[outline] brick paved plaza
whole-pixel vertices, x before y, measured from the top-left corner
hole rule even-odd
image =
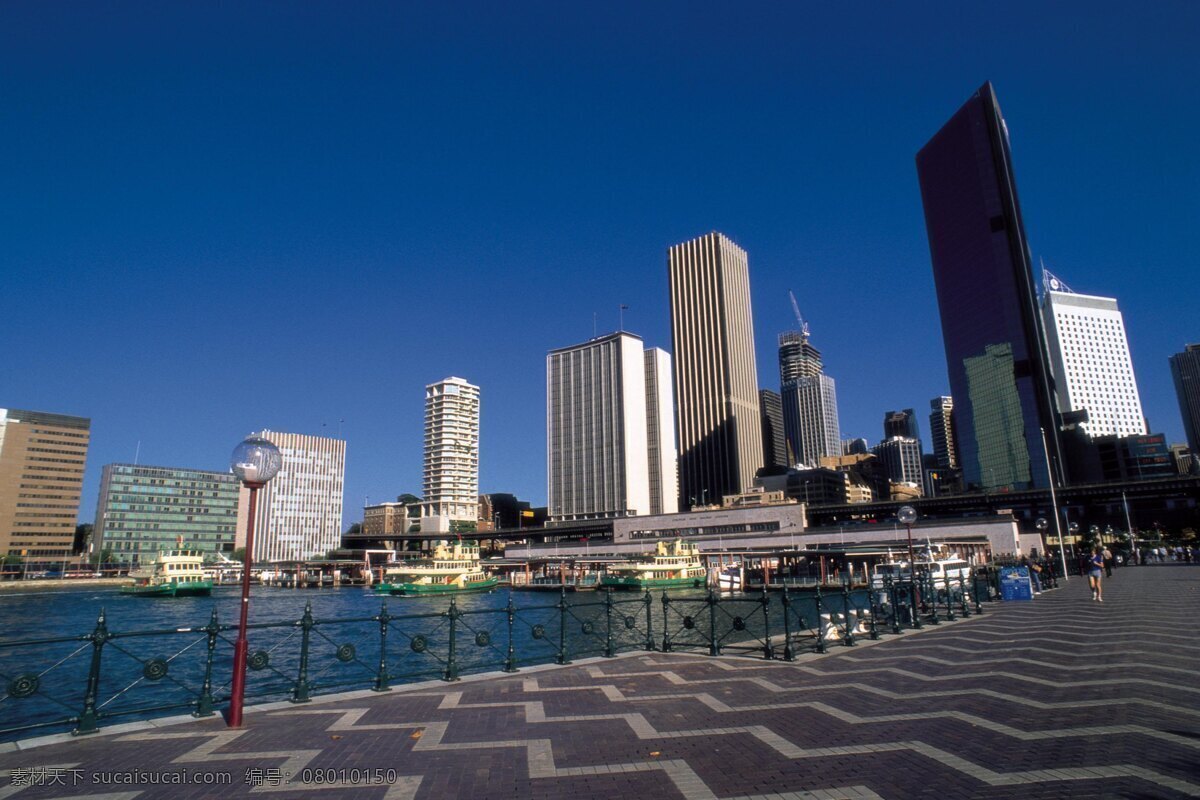
[[[0,746],[0,798],[224,798],[268,793],[357,798],[823,797],[1200,797],[1200,566],[1164,565],[1121,569],[1106,583],[1104,604],[1094,603],[1080,577],[1030,603],[989,604],[984,615],[803,658],[794,663],[688,654],[645,653],[393,690],[386,694],[359,692],[299,705],[277,704],[248,712],[245,730],[229,731],[218,718],[112,728],[90,737]],[[195,771],[229,774],[228,786],[117,784],[131,770],[144,770],[160,781]]]

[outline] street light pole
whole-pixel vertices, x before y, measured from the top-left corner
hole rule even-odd
[[[230,702],[227,718],[227,727],[238,728],[242,725],[248,647],[247,634],[251,566],[253,561],[254,533],[258,491],[277,474],[281,466],[281,456],[277,447],[266,439],[252,436],[243,441],[235,450],[231,462],[231,469],[249,491],[248,521],[243,563],[239,628],[235,643]]]

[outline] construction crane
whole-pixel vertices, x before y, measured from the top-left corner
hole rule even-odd
[[[794,293],[789,288],[788,292],[793,310],[799,325],[802,336],[807,339],[810,334],[808,323],[803,318]]]

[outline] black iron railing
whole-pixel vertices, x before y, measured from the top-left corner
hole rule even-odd
[[[247,699],[306,702],[314,695],[352,689],[388,690],[391,686],[425,679],[456,680],[463,674],[493,671],[516,672],[523,666],[550,663],[566,664],[579,657],[611,657],[626,651],[686,651],[792,660],[805,651],[827,652],[831,646],[853,646],[864,636],[872,639],[982,611],[982,603],[999,596],[991,576],[977,573],[943,580],[887,581],[867,588],[843,586],[840,591],[763,591],[755,596],[661,592],[656,600],[651,594],[598,593],[586,599],[563,592],[552,602],[517,604],[511,594],[503,607],[464,610],[452,596],[442,611],[394,614],[385,600],[372,616],[319,619],[307,603],[299,619],[250,624],[247,629],[252,650],[248,658]],[[129,631],[112,629],[103,610],[91,632],[74,636],[0,642],[0,740],[66,729],[82,735],[123,719],[141,719],[177,712],[210,717],[229,700],[236,625],[223,624],[214,610],[205,624],[190,627]]]

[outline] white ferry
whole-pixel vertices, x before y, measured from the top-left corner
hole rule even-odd
[[[600,580],[603,587],[640,589],[680,587],[701,588],[706,584],[707,570],[702,564],[698,548],[694,543],[676,540],[672,542],[659,542],[654,554],[628,562],[610,565],[605,576]]]
[[[204,552],[195,550],[173,550],[160,552],[156,560],[131,572],[132,583],[121,587],[121,593],[139,596],[162,597],[209,595],[214,582],[206,575],[204,567]]]
[[[497,585],[498,579],[487,575],[482,568],[478,544],[473,541],[460,541],[453,544],[442,540],[436,545],[430,558],[395,564],[385,570],[382,582],[373,587],[377,594],[410,596],[485,591],[492,589]]]

